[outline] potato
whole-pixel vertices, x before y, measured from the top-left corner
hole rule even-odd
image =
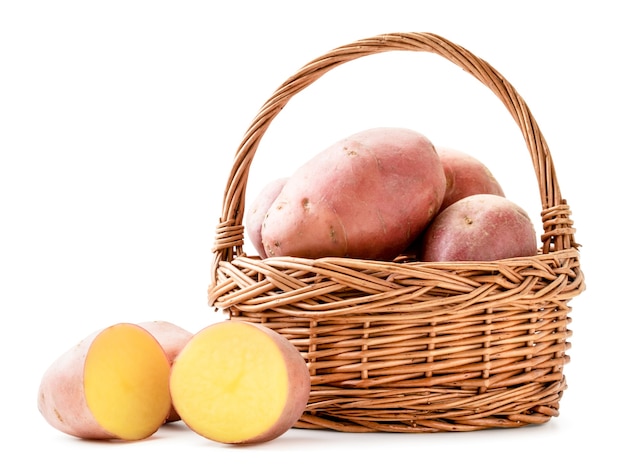
[[[163,424],[171,408],[169,385],[170,364],[163,349],[156,339],[145,329],[135,324],[119,323],[93,333],[56,359],[43,375],[38,394],[38,407],[45,420],[60,431],[77,437],[89,439],[108,439],[137,440],[149,437]]]
[[[420,257],[422,261],[491,261],[514,257],[537,255],[537,239],[532,221],[524,210],[514,202],[504,197],[492,194],[476,194],[464,198],[454,203],[438,214],[424,233],[420,245],[421,250]]]
[[[276,438],[292,427],[302,414],[307,404],[310,392],[310,377],[305,360],[295,347],[284,336],[262,325],[243,321],[226,320],[209,326],[198,332],[176,358],[172,368],[170,389],[175,408],[189,428],[204,437],[221,443],[240,444],[265,442]]]
[[[254,199],[249,208],[246,215],[246,229],[253,245],[261,258],[266,258],[267,256],[263,247],[261,235],[262,225],[267,212],[270,206],[279,194],[288,178],[283,177],[272,180],[264,186]]]
[[[149,331],[157,340],[165,352],[168,360],[171,365],[178,354],[191,338],[194,334],[170,322],[164,321],[146,321],[138,324],[143,328]],[[179,421],[180,417],[172,405],[170,413],[166,420],[167,423]]]
[[[294,256],[310,258],[333,256],[368,259],[391,260],[404,250],[427,225],[439,209],[445,192],[445,176],[442,165],[433,145],[424,135],[409,129],[384,127],[369,129],[352,135],[332,145],[306,162],[290,176],[279,195],[269,208],[262,227],[263,246],[268,256]]]
[[[502,188],[500,184],[485,164],[476,158],[466,153],[450,147],[436,147],[442,163],[446,177],[446,192],[440,209],[442,210],[454,202],[470,195],[479,194],[489,194],[505,196]]]

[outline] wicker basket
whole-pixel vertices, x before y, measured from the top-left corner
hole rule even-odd
[[[541,424],[558,415],[560,398],[567,387],[562,368],[568,361],[570,300],[585,288],[569,208],[561,194],[548,147],[528,107],[512,86],[490,65],[454,43],[431,33],[394,33],[361,40],[333,50],[304,66],[271,96],[252,123],[237,152],[224,195],[222,216],[217,227],[208,304],[227,313],[230,318],[262,323],[287,337],[300,351],[310,366],[312,388],[309,405],[295,427],[353,432],[419,432],[462,431]],[[271,122],[291,98],[334,67],[366,55],[395,50],[434,52],[476,77],[502,101],[522,131],[536,172],[542,203],[543,245],[536,256],[487,262],[426,263],[403,260],[388,262],[341,258],[308,259],[289,257],[261,259],[243,252],[244,229],[242,225],[247,179],[250,165],[260,140]]]

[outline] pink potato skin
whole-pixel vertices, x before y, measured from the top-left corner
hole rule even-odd
[[[171,366],[176,357],[192,337],[192,333],[170,322],[157,320],[158,321],[150,321],[139,323],[138,325],[150,332],[159,343],[163,349]],[[181,419],[173,406],[166,420],[166,423],[178,421]]]
[[[507,258],[533,256],[537,254],[537,239],[534,227],[527,213],[515,203],[501,196],[490,194],[476,194],[464,198],[454,203],[438,214],[424,233],[420,241],[420,259],[427,262],[442,261],[492,261]]]
[[[261,258],[267,258],[262,242],[261,232],[263,221],[270,206],[279,194],[288,178],[286,177],[275,179],[266,184],[257,195],[251,204],[246,217],[246,229],[254,247]]]
[[[165,352],[170,365],[178,354],[191,338],[194,334],[170,322],[159,320],[148,321],[137,324],[151,333],[153,337],[157,340]]]
[[[38,409],[47,422],[60,431],[73,436],[86,439],[115,439],[113,435],[100,426],[92,414],[87,404],[83,382],[84,375],[83,371],[88,351],[95,338],[99,335],[100,331],[96,331],[87,337],[56,359],[44,374],[38,391]],[[69,411],[69,415],[61,414]]]
[[[337,142],[308,161],[292,174],[269,209],[262,227],[263,246],[267,256],[293,256],[311,258],[332,256],[381,260],[392,260],[404,250],[430,222],[439,209],[445,192],[445,176],[441,162],[431,141],[416,131],[402,128],[373,128],[353,135]]]
[[[440,157],[446,177],[446,193],[440,209],[442,210],[451,204],[467,196],[477,194],[489,194],[505,196],[502,187],[485,164],[484,164],[476,158],[464,152],[448,147],[437,147],[436,149]]]

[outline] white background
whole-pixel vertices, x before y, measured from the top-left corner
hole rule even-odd
[[[69,463],[237,463],[269,459],[284,463],[387,463],[393,460],[447,463],[552,463],[577,458],[623,464],[622,426],[624,403],[621,387],[624,302],[620,290],[623,246],[620,230],[624,117],[623,22],[615,1],[323,1],[309,2],[107,1],[8,1],[0,3],[0,289],[3,420],[0,427],[3,456],[15,463],[29,463],[42,453]],[[333,433],[292,430],[273,442],[253,447],[231,447],[210,442],[178,424],[165,427],[148,440],[131,443],[83,442],[52,429],[35,408],[40,375],[56,357],[94,330],[122,321],[169,320],[194,331],[223,318],[206,304],[211,248],[232,156],[256,112],[273,91],[303,64],[335,47],[385,32],[432,31],[464,46],[496,67],[526,99],[550,145],[564,198],[571,204],[588,290],[573,301],[571,363],[564,367],[568,382],[559,417],[542,426],[471,433],[422,435]],[[253,162],[248,187],[250,196],[268,179],[288,173],[298,163],[339,138],[372,125],[410,126],[438,143],[452,145],[480,157],[493,170],[509,197],[526,207],[540,227],[537,185],[521,134],[496,98],[468,75],[439,57],[406,53],[363,59],[336,69],[292,100],[270,127]]]

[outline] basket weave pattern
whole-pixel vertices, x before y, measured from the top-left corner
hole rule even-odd
[[[223,211],[216,233],[208,304],[227,312],[231,318],[261,323],[285,335],[300,351],[310,367],[312,389],[308,406],[296,427],[353,432],[384,431],[413,432],[463,431],[544,423],[558,415],[560,400],[566,387],[563,367],[568,361],[570,310],[569,301],[585,289],[569,207],[562,197],[547,144],[527,106],[512,86],[491,66],[463,48],[439,36],[427,33],[393,33],[361,40],[333,50],[311,62],[280,86],[258,113],[238,149],[224,195]],[[248,256],[243,249],[243,221],[246,185],[250,165],[260,141],[271,122],[291,98],[334,67],[360,57],[391,50],[424,51],[440,55],[474,76],[498,96],[522,131],[536,173],[542,206],[542,246],[536,256],[488,262],[420,263],[401,257],[389,262],[332,257],[317,259]]]

